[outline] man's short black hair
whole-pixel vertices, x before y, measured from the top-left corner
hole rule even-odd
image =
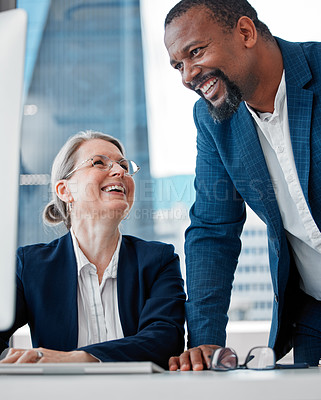
[[[235,28],[240,17],[245,16],[251,19],[254,23],[258,32],[265,38],[269,40],[273,38],[267,26],[259,20],[255,9],[249,4],[247,0],[182,0],[174,6],[169,12],[165,20],[165,27],[169,24],[176,18],[181,16],[192,8],[199,6],[205,7],[212,12],[214,20],[223,27],[227,28],[229,30]]]

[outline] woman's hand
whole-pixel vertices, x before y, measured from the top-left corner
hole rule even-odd
[[[19,349],[11,348],[6,356],[0,363],[66,363],[89,362],[100,362],[95,357],[83,351],[73,351],[67,352],[51,350],[45,348],[23,349]]]

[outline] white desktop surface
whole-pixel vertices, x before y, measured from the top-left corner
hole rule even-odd
[[[0,376],[0,396],[2,400],[13,400],[30,399],[34,400],[93,399],[115,399],[120,400],[137,399],[141,400],[202,399],[208,400],[213,399],[254,400],[276,400],[280,399],[293,400],[321,400],[321,368],[315,367],[310,369],[258,371],[241,370],[225,372],[214,372],[210,371],[196,372],[169,372],[141,375],[105,375],[83,376],[78,375],[24,376],[12,376],[4,375]]]

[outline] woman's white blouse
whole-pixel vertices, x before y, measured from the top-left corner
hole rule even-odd
[[[71,228],[71,233],[78,271],[78,330],[78,347],[82,347],[88,345],[100,342],[123,338],[124,337],[120,320],[118,305],[117,290],[117,276],[119,253],[122,237],[121,233],[118,242],[117,247],[110,262],[105,271],[100,286],[99,284],[96,266],[90,263],[79,247],[77,239]]]

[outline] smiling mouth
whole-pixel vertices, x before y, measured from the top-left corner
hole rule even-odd
[[[103,191],[108,193],[111,192],[123,193],[124,195],[126,192],[124,187],[120,185],[109,185],[111,186],[106,186],[101,189]]]
[[[218,78],[214,78],[208,81],[202,86],[198,89],[202,92],[202,94],[206,96],[207,95],[213,90],[215,86],[218,81]]]

